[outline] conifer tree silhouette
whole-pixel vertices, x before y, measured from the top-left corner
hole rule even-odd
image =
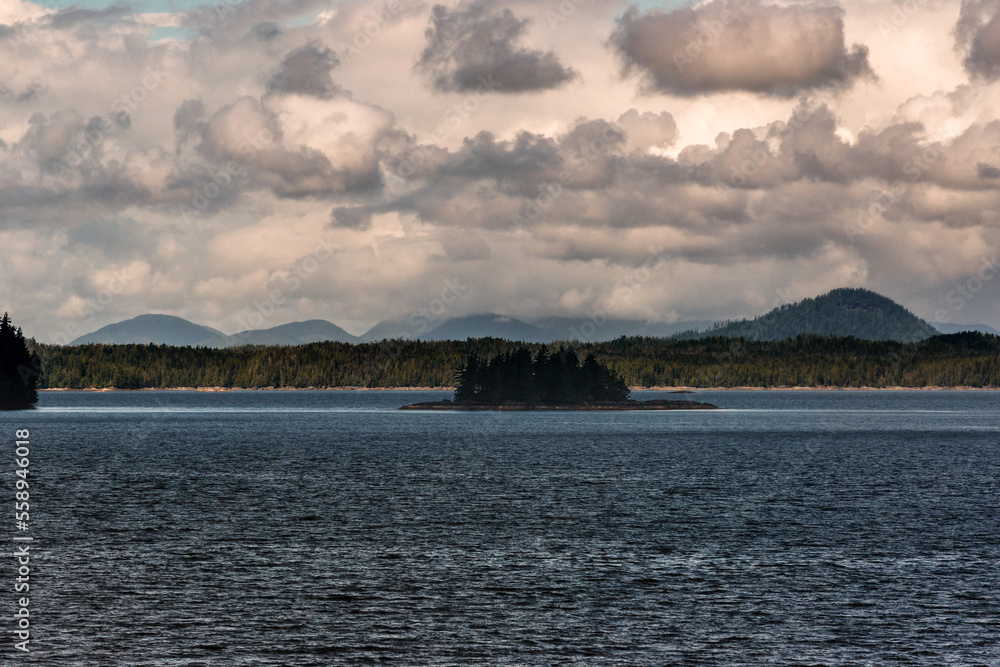
[[[29,352],[21,329],[14,327],[8,314],[4,313],[0,321],[0,409],[7,410],[32,408],[38,400],[36,387],[40,368],[40,362],[36,354]]]

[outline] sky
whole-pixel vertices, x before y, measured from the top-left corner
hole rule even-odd
[[[839,287],[864,287],[893,298],[930,321],[1000,326],[1000,0],[791,2],[626,3],[616,0],[315,2],[311,0],[251,0],[198,7],[195,2],[69,3],[0,0],[0,306],[40,342],[65,342],[101,326],[146,313],[173,314],[229,333],[319,317],[359,334],[380,321],[495,313],[529,321],[549,315],[599,322],[612,316],[663,322],[749,317]]]

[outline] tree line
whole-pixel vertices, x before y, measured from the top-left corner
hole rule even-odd
[[[501,353],[488,360],[482,359],[474,353],[469,355],[464,365],[456,374],[455,401],[494,405],[513,403],[555,405],[603,402],[620,402],[628,400],[629,390],[623,379],[598,362],[592,353],[588,354],[581,365],[575,350],[563,348],[552,354],[542,348],[533,357],[530,348],[520,347],[509,353]]]
[[[630,386],[749,387],[809,386],[814,387],[913,387],[942,386],[1000,387],[1000,337],[972,332],[939,336],[912,343],[805,335],[776,342],[721,337],[686,340],[634,337],[599,343],[576,344],[572,350],[579,360],[589,354]],[[558,355],[559,345],[519,344],[493,338],[460,341],[412,341],[396,340],[359,344],[327,342],[293,347],[249,347],[222,349],[136,345],[30,346],[41,358],[40,388],[115,388],[124,389],[194,387],[250,388],[367,387],[454,387],[454,373],[475,353],[481,360],[526,349],[534,361],[540,351]]]

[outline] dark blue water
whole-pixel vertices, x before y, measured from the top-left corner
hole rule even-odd
[[[1000,392],[700,392],[690,397],[732,409],[715,412],[540,413],[419,413],[394,411],[397,406],[446,394],[397,392],[47,393],[34,413],[0,413],[4,498],[13,495],[13,428],[31,428],[32,652],[17,663],[53,665],[860,665],[1000,665]],[[0,576],[1,654],[11,658],[14,564],[6,554]],[[14,533],[11,511],[0,524],[5,555]]]

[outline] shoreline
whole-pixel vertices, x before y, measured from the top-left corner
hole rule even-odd
[[[51,392],[122,392],[135,391],[139,392],[162,391],[189,391],[211,393],[249,391],[454,391],[455,387],[428,387],[424,386],[408,387],[371,387],[343,386],[341,387],[265,387],[261,388],[219,387],[181,387],[128,389],[106,388],[85,388],[81,389],[61,388],[51,388],[39,389],[38,393]],[[787,386],[765,387],[748,386],[736,387],[690,387],[660,386],[648,387],[635,386],[628,388],[632,391],[696,392],[711,391],[1000,391],[1000,387],[942,386],[908,387],[897,386],[885,387],[833,387]]]
[[[598,401],[589,403],[529,404],[523,402],[492,404],[465,402],[456,403],[449,400],[435,401],[402,406],[399,410],[450,411],[617,411],[659,411],[682,410],[716,410],[720,408],[713,404],[684,400],[654,400],[640,401],[632,399],[624,401]]]
[[[342,387],[258,387],[245,388],[239,387],[180,387],[158,388],[125,389],[109,388],[85,388],[81,389],[65,388],[52,388],[38,389],[38,393],[45,392],[117,392],[188,391],[211,393],[220,393],[244,391],[248,392],[261,391],[454,391],[454,387],[366,387],[344,386]]]

